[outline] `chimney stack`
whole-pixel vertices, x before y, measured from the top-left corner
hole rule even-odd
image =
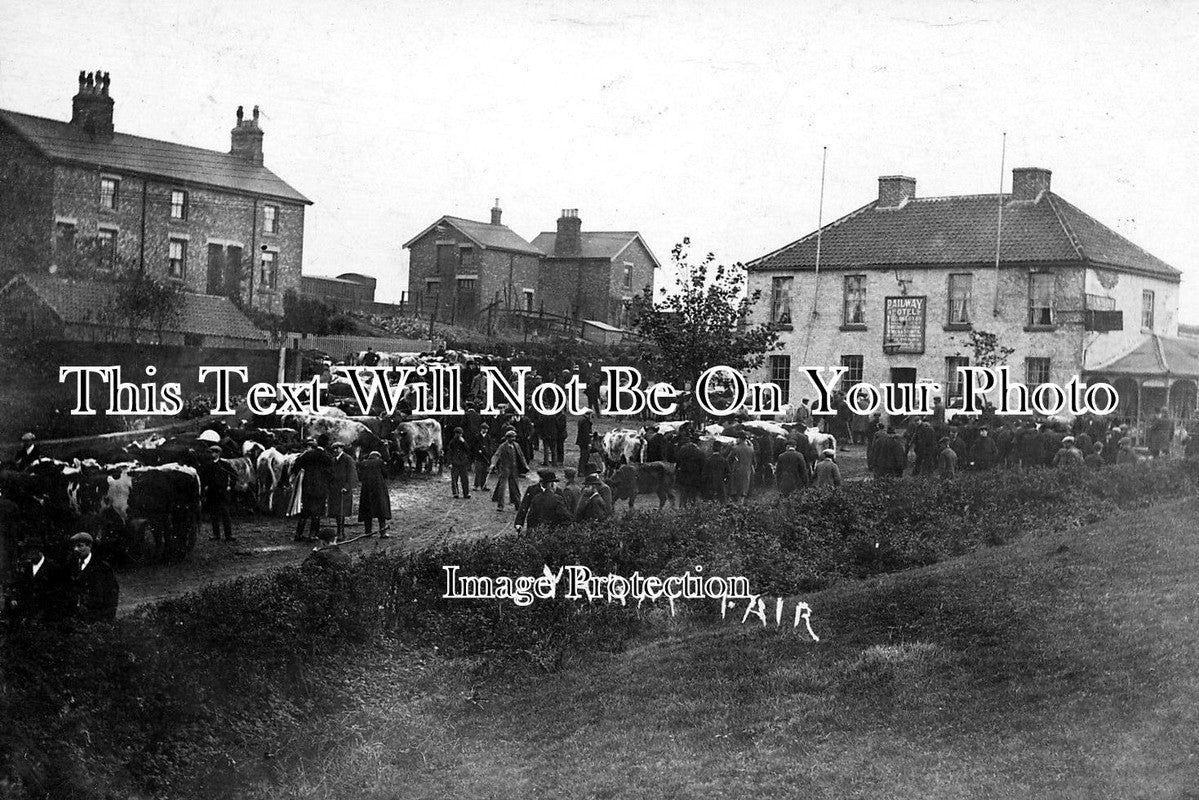
[[[236,113],[237,122],[231,133],[231,154],[258,167],[263,164],[263,132],[259,126],[259,107],[254,105],[251,120],[245,120],[243,107],[239,106]]]
[[[578,256],[581,252],[581,221],[578,215],[578,209],[563,209],[561,216],[557,221],[557,234],[555,244],[555,255],[562,256]]]
[[[916,179],[904,176],[880,176],[878,180],[879,184],[879,193],[877,207],[882,208],[895,208],[900,206],[909,199],[915,197]]]
[[[496,198],[495,205],[491,210],[491,225],[501,225],[501,217],[502,211],[500,207],[499,198]]]
[[[73,97],[71,124],[80,126],[95,138],[111,139],[114,133],[113,118],[114,101],[109,95],[110,79],[108,73],[86,73],[82,70],[79,74],[79,87],[77,95]]]
[[[1051,171],[1046,169],[1030,167],[1012,169],[1012,199],[1016,200],[1035,201],[1044,193],[1050,191]]]

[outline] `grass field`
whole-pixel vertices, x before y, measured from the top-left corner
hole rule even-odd
[[[657,610],[650,632],[622,654],[599,656],[561,671],[511,676],[484,662],[443,659],[420,653],[378,653],[371,663],[352,665],[362,702],[355,711],[281,748],[308,755],[248,792],[251,796],[308,798],[641,797],[645,798],[856,797],[868,798],[1199,797],[1199,544],[1193,531],[1199,501],[1189,499],[1127,514],[1070,534],[1029,540],[909,572],[837,587],[801,598],[811,604],[819,644],[796,632],[733,619],[714,623],[673,619]]]

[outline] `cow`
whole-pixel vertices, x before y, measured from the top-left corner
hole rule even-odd
[[[641,430],[617,428],[604,434],[601,440],[601,454],[604,460],[607,475],[612,475],[620,465],[639,462],[644,445],[644,438]]]
[[[675,466],[669,462],[658,461],[649,463],[625,464],[617,469],[611,480],[613,491],[613,503],[626,499],[631,510],[634,506],[637,493],[656,493],[659,499],[659,509],[664,508],[668,501],[672,507],[676,502],[673,492],[675,481]]]
[[[256,455],[252,457],[248,455],[236,458],[221,458],[220,462],[227,466],[232,473],[236,476],[232,488],[232,495],[235,501],[246,509],[251,510],[255,507],[257,496],[257,480]]]
[[[826,449],[837,450],[837,441],[834,435],[821,432],[818,427],[804,427],[799,424],[788,423],[783,426],[788,436],[793,431],[797,429],[802,429],[809,442],[817,454]]]
[[[201,485],[197,469],[176,463],[157,466],[123,466],[106,469],[108,489],[103,499],[103,508],[121,522],[124,548],[133,551],[144,545],[142,538],[146,529],[150,528],[153,533],[155,552],[160,557],[168,560],[185,557],[194,546],[200,517]]]
[[[385,442],[364,425],[345,416],[296,414],[285,416],[284,422],[295,424],[304,438],[316,438],[325,433],[331,442],[339,442],[346,446],[355,459],[359,459],[368,453],[377,450],[387,459],[390,451]]]
[[[259,508],[268,513],[281,513],[286,510],[287,498],[283,493],[289,482],[290,469],[300,453],[285,454],[274,448],[268,448],[259,454],[255,466]]]
[[[395,428],[394,439],[396,446],[396,456],[401,466],[408,464],[418,473],[427,463],[427,470],[431,473],[434,462],[436,462],[439,474],[443,474],[443,431],[440,422],[434,419],[420,419],[401,422]]]

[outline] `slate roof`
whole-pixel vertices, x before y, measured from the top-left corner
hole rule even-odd
[[[503,224],[497,225],[447,215],[442,217],[404,244],[403,248],[408,248],[439,225],[446,224],[453,226],[478,246],[483,248],[539,256],[545,254]]]
[[[911,198],[898,207],[880,208],[875,201],[823,227],[821,234],[821,267],[846,269],[876,266],[926,266],[994,262],[999,194],[926,198]],[[1045,192],[1035,201],[1004,199],[1001,258],[1004,262],[1086,261],[1101,266],[1141,272],[1177,282],[1181,272],[1145,251],[1050,191]],[[816,232],[746,264],[752,270],[798,270],[815,268]]]
[[[111,321],[103,318],[103,312],[109,305],[116,289],[115,284],[105,282],[63,278],[41,273],[23,273],[10,280],[0,291],[4,295],[16,284],[23,282],[66,324],[113,325]],[[185,293],[183,308],[175,320],[164,326],[164,332],[199,334],[257,341],[264,341],[267,335],[255,326],[227,297]]]
[[[543,232],[534,238],[533,243],[551,258],[580,258],[613,260],[631,244],[642,237],[635,231],[626,231],[622,232],[580,232],[580,253],[576,255],[557,253],[557,232]],[[661,266],[642,238],[642,244],[650,255],[656,266]]]
[[[1088,372],[1109,375],[1161,376],[1169,375],[1178,376],[1199,377],[1199,341],[1158,336],[1150,333],[1138,346],[1128,353],[1100,367],[1088,368]]]
[[[109,169],[113,171],[150,175],[190,184],[196,184],[310,204],[312,202],[265,167],[251,164],[230,154],[115,132],[110,140],[96,139],[80,127],[64,122],[0,109],[0,120],[45,156],[53,160]]]

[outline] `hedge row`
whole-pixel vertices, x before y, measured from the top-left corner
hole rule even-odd
[[[949,483],[926,478],[846,484],[836,491],[813,491],[778,505],[702,506],[674,512],[633,512],[606,526],[578,526],[458,544],[409,556],[381,554],[359,559],[345,572],[287,569],[265,576],[217,585],[89,631],[20,634],[0,643],[0,797],[102,797],[107,792],[173,797],[214,796],[262,773],[263,755],[296,731],[304,720],[352,704],[345,683],[345,664],[381,640],[398,647],[437,646],[442,653],[475,653],[554,668],[578,653],[596,649],[619,650],[637,631],[642,615],[615,604],[543,600],[521,609],[508,602],[443,600],[446,564],[458,565],[466,575],[539,575],[543,565],[582,564],[601,574],[677,574],[702,564],[706,574],[744,575],[763,594],[784,596],[818,589],[833,581],[918,566],[1018,537],[1087,524],[1124,508],[1191,493],[1199,473],[1194,463],[1173,462],[1108,468],[1097,472],[1043,470],[970,474]]]

